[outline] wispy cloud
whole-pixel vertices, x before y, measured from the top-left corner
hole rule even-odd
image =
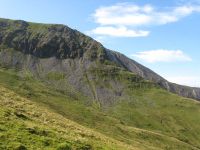
[[[141,60],[149,63],[162,62],[169,62],[186,61],[192,61],[192,60],[188,55],[184,54],[184,52],[180,50],[166,50],[160,49],[158,50],[154,50],[138,52],[138,53],[132,55],[132,56]]]
[[[98,8],[93,15],[96,23],[98,23],[101,25],[139,25],[148,23],[151,19],[146,13],[149,13],[153,11],[153,7],[151,6],[146,6],[142,7],[135,5],[131,5],[123,3],[121,4],[122,3],[111,6]]]
[[[145,31],[137,28],[140,28],[147,27],[151,25],[162,25],[179,21],[181,19],[190,15],[195,12],[200,12],[200,6],[198,5],[184,5],[171,8],[165,8],[159,9],[153,6],[146,4],[148,5],[141,6],[133,4],[127,3],[121,3],[111,6],[101,7],[95,10],[95,13],[91,16],[93,16],[94,20],[98,25],[98,27],[97,28],[92,30],[91,33],[95,34],[96,35],[115,36],[120,37],[132,37],[147,36],[149,32],[150,31]],[[113,34],[113,31],[120,31],[120,34]]]
[[[136,37],[147,36],[149,35],[149,31],[137,30],[128,29],[125,27],[117,27],[107,26],[105,27],[98,27],[92,30],[91,32],[98,35],[108,36],[121,37]]]

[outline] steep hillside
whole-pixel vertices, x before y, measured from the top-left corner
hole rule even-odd
[[[179,95],[182,96],[192,98],[199,100],[200,100],[200,89],[198,88],[193,88],[186,86],[184,86],[169,82],[168,81],[157,74],[149,69],[136,62],[135,61],[128,58],[122,54],[116,52],[110,51],[107,52],[111,55],[110,59],[115,62],[122,65],[123,66],[128,70],[137,74],[145,79],[152,81],[153,81],[159,85],[163,88],[169,91]]]
[[[133,147],[127,145],[121,142],[107,137],[99,133],[93,131],[84,127],[53,112],[28,100],[1,86],[0,87],[0,145],[0,149],[5,150],[24,150],[28,149],[33,150],[46,150],[44,149],[53,150],[69,150],[74,149],[81,150],[104,149],[138,149],[137,146]]]
[[[23,114],[21,119],[14,116],[16,123],[12,118],[14,114],[12,113],[10,121],[8,123],[13,124],[24,124],[23,115],[28,116],[29,122],[41,117],[47,110],[50,114],[48,116],[44,116],[42,120],[50,120],[55,117],[52,113],[59,116],[62,115],[63,119],[55,119],[54,122],[57,123],[61,122],[65,124],[64,119],[65,118],[72,120],[82,125],[99,132],[112,139],[116,140],[117,146],[114,142],[113,146],[118,147],[118,144],[125,147],[142,149],[168,149],[173,150],[180,149],[184,150],[193,149],[200,149],[199,140],[200,142],[200,125],[199,127],[200,121],[200,103],[190,99],[185,99],[161,89],[157,87],[147,87],[141,82],[140,86],[143,86],[143,88],[129,84],[125,92],[130,93],[130,97],[125,97],[116,103],[109,107],[103,108],[96,103],[91,103],[91,100],[87,97],[85,97],[79,93],[73,93],[66,91],[64,94],[63,91],[47,85],[27,73],[26,76],[21,76],[22,73],[12,69],[1,69],[0,74],[0,82],[1,88],[6,86],[1,93],[4,98],[0,101],[3,111],[9,108]],[[26,138],[26,132],[12,125],[8,125],[5,119],[1,123],[1,134],[2,132],[1,140],[4,144],[7,143],[12,145],[13,138],[16,139],[16,142],[31,146],[30,141],[25,141],[21,138]],[[9,140],[3,135],[8,133],[3,131],[9,126],[11,132],[16,132],[16,134],[10,134]],[[46,149],[58,146],[57,143],[52,143],[49,147],[43,145]],[[34,140],[39,140],[37,147],[41,147],[40,137],[36,136]],[[39,112],[39,115],[35,116],[25,112]],[[45,130],[50,130],[48,124],[43,123]],[[30,107],[23,103],[21,103],[21,99],[29,103],[30,103]],[[111,149],[113,147],[105,144],[106,149]],[[68,134],[68,130],[74,130],[70,128],[62,135]],[[104,73],[103,79],[109,78]],[[91,144],[96,149],[95,145],[95,141]],[[78,135],[74,135],[74,139],[80,136]],[[104,147],[100,141],[99,146]],[[72,141],[73,142],[76,148],[76,141]],[[20,97],[20,103],[18,103],[18,97]],[[32,139],[32,134],[28,136]],[[124,80],[125,83],[130,80]],[[20,105],[19,107],[15,107],[15,105]],[[9,91],[11,90],[18,94]],[[8,101],[6,104],[4,100]],[[31,107],[34,104],[34,108]],[[83,130],[89,130],[84,128]],[[10,135],[16,135],[14,137]],[[29,102],[31,101],[36,103]]]
[[[196,150],[200,149],[200,104],[197,100],[181,97],[182,96],[199,99],[199,89],[181,86],[170,83],[155,73],[143,66],[121,54],[106,49],[99,43],[79,32],[62,25],[50,25],[30,23],[23,21],[16,21],[0,19],[0,112],[0,148],[3,149],[26,149],[55,149],[66,145],[73,149],[144,149]]]
[[[67,80],[76,90],[80,91],[86,95],[92,97],[97,100],[106,101],[110,99],[110,97],[118,97],[118,95],[110,91],[104,87],[104,88],[84,83],[79,82],[83,81],[83,77],[89,78],[89,81],[93,79],[93,74],[87,74],[89,67],[98,67],[98,62],[102,66],[104,64],[114,66],[116,66],[134,73],[147,80],[153,81],[168,91],[178,94],[185,97],[193,98],[199,100],[200,98],[200,89],[187,87],[174,84],[167,81],[152,71],[134,61],[129,59],[123,55],[106,49],[99,43],[81,33],[66,26],[60,25],[51,25],[30,23],[23,21],[15,21],[3,19],[0,19],[0,42],[1,48],[0,57],[1,59],[0,64],[3,66],[12,67],[20,69],[27,69],[41,77],[46,75],[51,72],[58,72],[67,76]],[[113,87],[118,91],[120,87],[114,85]]]

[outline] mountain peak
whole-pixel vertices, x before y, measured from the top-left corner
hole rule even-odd
[[[94,74],[87,74],[89,68],[94,67],[98,68],[99,67],[104,68],[108,66],[117,67],[124,69],[128,72],[136,74],[145,80],[148,80],[153,82],[162,88],[182,96],[200,100],[200,89],[183,86],[172,83],[169,82],[151,70],[133,60],[128,58],[122,54],[104,48],[102,44],[76,30],[71,29],[67,26],[56,24],[47,24],[33,23],[17,20],[0,19],[0,57],[1,59],[0,64],[4,66],[7,65],[14,67],[18,66],[21,70],[26,66],[30,66],[26,69],[32,69],[32,73],[42,76],[46,75],[53,70],[64,74],[71,77],[68,80],[76,90],[80,91],[87,95],[94,97],[96,99],[102,99],[103,101],[110,100],[110,96],[111,98],[122,94],[115,94],[117,93],[121,93],[122,89],[118,90],[119,86],[115,87],[113,82],[114,91],[110,91],[110,89],[99,87],[94,88],[90,80],[94,80]],[[85,77],[88,82],[87,90],[83,88],[78,80],[85,80]],[[113,69],[109,71],[109,76],[112,76]],[[120,81],[112,81],[120,85]],[[42,66],[43,73],[38,66]],[[79,60],[83,60],[86,62],[79,62]],[[74,68],[71,65],[73,60]],[[9,50],[13,52],[9,54]],[[46,58],[46,62],[42,61]],[[48,64],[54,65],[52,67]],[[18,52],[21,54],[16,54]]]
[[[66,26],[57,24],[50,24],[52,25],[47,24],[31,23],[19,20],[16,21],[4,19],[0,19],[0,34],[1,32],[0,40],[0,44],[5,45],[9,47],[22,52],[26,54],[30,54],[40,58],[44,58],[55,57],[59,59],[74,58],[79,57],[77,58],[83,57],[84,53],[87,52],[88,57],[93,58],[97,58],[98,52],[99,51],[103,52],[104,50],[103,46],[99,43],[90,38],[83,34]]]

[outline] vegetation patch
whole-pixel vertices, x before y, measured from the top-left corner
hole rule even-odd
[[[50,80],[55,80],[56,81],[61,80],[65,78],[65,75],[63,73],[53,72],[49,72],[46,76],[47,79]]]

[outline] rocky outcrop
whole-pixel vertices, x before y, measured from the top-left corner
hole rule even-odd
[[[66,26],[62,25],[52,25],[38,24],[28,23],[24,21],[15,21],[0,19],[0,44],[14,49],[22,52],[25,54],[30,54],[39,58],[44,58],[55,57],[59,59],[75,58],[79,58],[83,57],[83,54],[87,54],[90,59],[97,59],[97,57],[101,59],[106,56],[103,55],[104,49],[102,45],[81,33],[75,30],[73,30]]]
[[[135,73],[139,75],[145,79],[156,82],[158,84],[163,88],[169,91],[182,96],[185,97],[187,97],[195,99],[200,100],[200,88],[196,88],[185,86],[184,86],[169,82],[165,79],[160,76],[151,70],[133,60],[130,59],[122,54],[113,51],[107,50],[107,51],[109,58],[110,59],[115,62],[124,67],[130,71]]]
[[[15,21],[4,19],[0,19],[0,64],[5,66],[23,68],[28,68],[33,72],[44,76],[46,74],[50,71],[65,73],[68,78],[68,82],[78,90],[88,95],[100,100],[104,99],[104,101],[110,101],[113,97],[123,95],[122,89],[120,83],[112,82],[113,87],[117,87],[115,93],[122,93],[122,94],[115,94],[107,89],[99,87],[94,88],[91,82],[94,77],[89,74],[86,74],[87,69],[91,66],[97,66],[97,62],[103,63],[104,62],[109,62],[109,64],[113,64],[126,70],[134,73],[147,80],[153,81],[161,87],[169,91],[183,96],[200,100],[200,89],[175,84],[169,82],[151,70],[117,52],[106,49],[100,43],[85,35],[64,25],[58,25],[40,24],[30,23],[23,21]],[[84,85],[83,81],[86,77],[89,85]]]

